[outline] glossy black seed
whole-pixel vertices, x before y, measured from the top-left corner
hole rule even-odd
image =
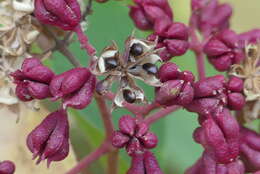
[[[126,102],[127,101],[129,103],[134,103],[136,99],[136,96],[132,91],[128,90],[123,90],[123,96]]]
[[[136,43],[132,45],[130,49],[130,54],[134,56],[139,56],[143,54],[143,47],[140,43]]]
[[[118,63],[116,59],[112,57],[110,58],[105,58],[105,66],[107,70],[115,69],[118,65]]]
[[[158,69],[157,66],[151,63],[145,63],[147,64],[143,64],[143,66],[142,66],[145,71],[149,74],[157,75],[156,74],[158,73]]]

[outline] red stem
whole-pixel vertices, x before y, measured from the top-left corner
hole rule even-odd
[[[149,125],[164,117],[173,112],[181,108],[181,107],[177,105],[175,105],[162,109],[156,113],[152,115],[145,119],[146,123]]]
[[[84,48],[87,52],[87,54],[91,57],[96,54],[96,50],[89,42],[88,38],[84,33],[81,27],[81,25],[79,25],[75,28],[74,32],[75,31],[78,37],[78,39],[80,43],[82,48]]]
[[[101,115],[104,125],[106,131],[106,135],[107,139],[111,139],[110,138],[114,130],[113,124],[111,119],[112,117],[110,110],[108,109],[104,99],[102,96],[95,95],[95,99],[96,99],[99,110],[101,114]]]
[[[190,20],[190,32],[191,44],[190,49],[194,52],[196,56],[197,70],[199,75],[199,79],[204,79],[206,77],[205,72],[204,54],[203,51],[203,43],[201,41],[200,42],[196,33],[196,18],[192,13]]]
[[[109,152],[110,148],[110,143],[109,143],[105,141],[101,146],[94,151],[92,152],[78,163],[76,166],[66,173],[67,174],[76,174],[80,173],[83,169],[87,167],[94,161],[98,159],[103,155],[108,152]]]
[[[199,76],[199,79],[204,79],[205,77],[205,69],[204,54],[201,52],[195,52],[196,58],[197,68]]]

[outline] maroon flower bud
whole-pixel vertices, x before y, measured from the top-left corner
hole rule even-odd
[[[14,174],[15,170],[15,166],[13,162],[11,161],[6,161],[8,160],[0,162],[0,174]]]
[[[243,80],[235,76],[231,76],[227,84],[227,88],[231,91],[236,92],[242,92],[243,90]]]
[[[77,1],[78,0],[72,0],[68,1],[64,0],[35,0],[35,8],[34,13],[37,19],[44,24],[48,24],[60,27],[64,30],[71,30],[75,29],[75,27],[79,25],[81,18],[81,14],[80,7]]]
[[[260,138],[259,134],[253,131],[246,128],[241,128],[241,137],[240,154],[241,158],[245,165],[246,171],[247,172],[256,172],[260,170],[260,142]]]
[[[143,152],[145,153],[135,154],[136,155],[132,156],[132,160],[130,169],[128,170],[127,174],[163,174],[155,157],[151,152],[147,151]]]
[[[217,0],[193,0],[191,4],[192,8],[193,16],[195,21],[193,22],[195,23],[197,28],[205,35],[203,36],[208,36],[213,33],[221,31],[228,28],[229,26],[229,20],[232,14],[232,9],[230,5],[228,4],[219,4]]]
[[[171,62],[166,62],[168,63],[164,63],[160,68],[158,73],[160,78],[161,82],[166,82],[166,81],[178,78],[179,75],[181,71],[180,71],[179,67],[175,64]]]
[[[177,105],[185,105],[189,104],[192,100],[194,95],[194,91],[192,86],[194,79],[194,77],[192,73],[188,71],[181,72],[175,64],[173,63],[168,62],[160,67],[159,72],[159,77],[162,82],[164,82],[162,86],[161,87],[156,89],[156,102],[157,102],[162,105],[166,106]]]
[[[241,110],[245,104],[246,103],[245,98],[241,93],[231,93],[229,94],[228,95],[228,107],[233,110]]]
[[[207,55],[209,59],[209,60],[214,66],[217,70],[221,71],[225,71],[229,69],[231,65],[238,63],[244,58],[244,54],[242,49],[239,46],[239,40],[237,34],[230,30],[225,30],[221,32],[212,37],[206,44],[204,47],[204,51]]]
[[[217,110],[213,115],[200,115],[199,121],[202,126],[194,131],[193,135],[194,139],[197,143],[202,144],[206,152],[210,153],[211,155],[217,163],[227,164],[236,160],[239,154],[240,138],[239,129],[239,125],[235,118],[233,117],[227,109]]]
[[[242,94],[243,81],[240,79],[236,77],[231,77],[229,81],[227,83],[223,75],[217,75],[215,76],[206,78],[197,82],[193,84],[195,97],[191,103],[185,106],[186,109],[192,112],[196,112],[200,114],[207,114],[216,112],[219,108],[221,111],[223,107],[226,107],[232,110],[241,110],[245,103],[245,98]]]
[[[219,163],[215,161],[214,157],[209,153],[206,151],[204,151],[202,156],[193,166],[186,170],[185,174],[244,174],[244,172],[245,172],[243,163],[239,160],[236,160],[227,164],[219,164]]]
[[[27,145],[29,149],[33,154],[33,158],[39,157],[37,164],[41,162],[43,160],[47,159],[48,165],[49,166],[52,161],[60,161],[66,158],[69,152],[69,144],[68,140],[69,136],[69,125],[66,111],[64,110],[59,110],[48,115],[27,137]]]
[[[157,48],[165,48],[160,54],[161,59],[165,61],[169,61],[172,57],[176,56],[180,56],[184,54],[187,50],[189,48],[188,37],[188,29],[184,24],[175,22],[177,23],[172,23],[168,26],[164,25],[165,27],[160,26],[156,27],[159,29],[155,30],[155,34],[150,35],[147,39],[153,41],[159,38],[158,41]]]
[[[129,14],[131,18],[132,18],[135,23],[136,27],[142,30],[150,30],[154,27],[153,26],[150,22],[145,15],[144,11],[141,7],[137,6],[132,6],[131,5]]]
[[[137,0],[135,1],[136,5],[134,6],[129,6],[130,10],[129,14],[130,16],[133,20],[137,28],[141,29],[142,30],[149,30],[153,29],[158,32],[158,31],[162,31],[168,27],[171,23],[173,16],[170,6],[166,0],[154,1]]]
[[[67,106],[72,107],[76,109],[82,109],[86,107],[91,101],[94,92],[96,81],[96,80],[95,76],[90,73],[89,69],[85,68],[75,68],[54,77],[50,84],[50,91],[53,96],[54,96],[53,100],[57,100],[58,98],[62,98],[63,100],[63,104],[64,108],[69,107]]]
[[[22,65],[21,70],[18,70],[11,74],[12,75],[14,79],[14,83],[18,84],[17,85],[16,90],[16,94],[19,99],[23,101],[30,101],[34,99],[44,99],[51,96],[49,89],[49,84],[54,75],[54,73],[49,69],[50,68],[43,66],[39,59],[35,58],[29,58],[25,59]]]
[[[195,97],[200,97],[211,96],[216,95],[217,91],[223,90],[225,81],[225,77],[222,75],[215,75],[217,76],[209,77],[207,78],[199,81],[194,84]]]
[[[117,148],[120,148],[125,147],[129,155],[132,156],[136,154],[143,153],[145,149],[150,149],[156,147],[158,140],[156,135],[150,132],[147,124],[143,122],[139,122],[134,118],[128,115],[127,115],[120,117],[119,124],[119,131],[115,131],[113,134],[112,139],[112,145]]]

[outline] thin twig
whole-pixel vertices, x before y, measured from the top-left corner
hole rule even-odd
[[[111,121],[112,116],[110,110],[108,109],[104,99],[102,96],[95,95],[95,98],[103,121],[106,132],[106,136],[109,140],[110,139],[112,134],[114,130],[112,120]]]
[[[199,79],[204,79],[206,75],[205,74],[205,70],[204,55],[202,47],[203,47],[203,43],[200,41],[199,40],[197,34],[196,35],[195,18],[193,14],[190,19],[190,28],[189,33],[190,31],[191,44],[190,49],[194,52],[196,56],[197,70],[199,75]]]
[[[68,49],[66,46],[67,45],[64,45],[63,41],[60,41],[47,27],[45,28],[47,33],[54,39],[56,45],[55,48],[61,52],[75,67],[80,67],[81,65],[79,61],[75,57]]]
[[[118,172],[118,163],[119,155],[119,151],[120,150],[116,149],[115,150],[108,153],[108,168],[106,174],[117,174]]]

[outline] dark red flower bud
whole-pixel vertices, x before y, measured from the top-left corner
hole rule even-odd
[[[33,154],[33,158],[35,158],[39,156],[37,163],[39,163],[43,160],[47,159],[48,165],[49,166],[52,161],[60,161],[67,157],[67,156],[69,152],[69,144],[68,140],[69,136],[69,125],[67,115],[65,110],[60,110],[50,114],[28,135],[27,140],[27,145],[29,149]]]
[[[136,5],[134,6],[129,6],[130,10],[129,14],[130,16],[133,20],[137,28],[141,29],[142,30],[149,30],[153,29],[158,33],[165,31],[172,22],[173,15],[170,6],[166,0],[154,1],[135,0]]]
[[[209,60],[214,66],[217,70],[221,71],[225,71],[229,69],[231,65],[238,63],[244,58],[244,54],[242,49],[239,46],[239,39],[238,35],[234,32],[230,30],[223,30],[223,31],[219,33],[214,36],[208,41],[204,47],[204,51],[207,55],[209,59]]]
[[[200,115],[199,121],[202,127],[196,129],[193,135],[195,142],[202,144],[206,151],[210,153],[214,158],[217,163],[227,164],[234,161],[238,157],[239,153],[240,140],[239,129],[239,125],[234,117],[230,113],[227,109],[222,109],[222,111],[218,110],[214,114],[210,115]]]
[[[148,35],[148,40],[155,41],[157,37],[158,39],[159,37],[158,41],[157,48],[161,48],[165,47],[165,49],[159,53],[162,60],[167,61],[171,58],[175,56],[179,56],[184,54],[187,50],[189,48],[188,37],[188,29],[184,24],[176,22],[177,23],[173,23],[165,25],[165,24],[161,26],[156,28],[155,33],[149,36]]]
[[[79,25],[81,18],[81,14],[80,7],[77,1],[78,0],[68,0],[70,1],[62,0],[35,0],[35,8],[34,13],[37,19],[44,24],[48,24],[60,27],[64,30],[71,30],[75,29],[75,27]]]
[[[122,116],[119,121],[119,128],[122,133],[127,134],[130,136],[133,136],[135,132],[136,124],[135,119],[129,115],[124,115],[126,116]]]
[[[144,163],[144,157],[143,153],[139,154],[136,154],[132,157],[131,166],[129,170],[128,169],[127,174],[146,174]]]
[[[192,86],[194,79],[194,77],[192,73],[188,71],[185,71],[181,72],[178,67],[178,66],[173,63],[169,62],[167,62],[160,67],[159,72],[159,77],[162,82],[164,82],[162,86],[161,87],[156,89],[156,102],[157,102],[162,105],[167,106],[176,105],[174,104],[181,105],[185,105],[189,104],[192,100],[194,95],[194,91]]]
[[[86,107],[91,101],[94,91],[96,83],[96,79],[95,76],[90,73],[89,69],[85,68],[75,68],[54,77],[50,84],[50,91],[53,96],[54,96],[53,100],[57,100],[59,98],[63,98],[63,104],[64,108],[68,107],[72,107],[76,109],[82,109]]]
[[[143,9],[141,7],[137,6],[132,6],[131,5],[129,14],[131,18],[132,18],[135,23],[136,27],[142,30],[150,30],[154,27],[153,26],[150,22],[145,15],[145,13]]]
[[[225,81],[225,77],[222,75],[215,75],[217,76],[209,77],[207,78],[199,81],[194,84],[195,96],[195,97],[199,97],[212,96],[216,95],[218,90],[223,90]]]
[[[193,85],[194,89],[195,98],[194,99],[190,104],[185,106],[186,109],[192,112],[196,112],[200,114],[205,114],[212,113],[216,112],[217,109],[220,109],[224,107],[227,107],[232,110],[241,110],[245,103],[245,98],[242,94],[243,81],[240,79],[236,77],[231,77],[229,81],[227,83],[223,75],[216,75],[218,76],[209,77],[204,79],[197,82]]]
[[[128,142],[130,139],[127,135],[125,135],[119,131],[114,131],[112,137],[113,137],[112,141],[112,145],[117,148],[121,148],[125,146]]]
[[[218,32],[228,28],[229,26],[229,20],[232,14],[232,9],[230,5],[228,4],[221,4],[216,0],[193,0],[191,4],[192,8],[194,23],[198,29],[202,32],[204,36],[210,36],[208,35],[215,33],[213,32]]]
[[[141,122],[132,117],[128,115],[127,115],[120,117],[119,124],[119,131],[115,131],[112,136],[112,145],[117,148],[120,148],[125,147],[129,155],[132,156],[136,154],[143,153],[145,149],[150,149],[156,147],[156,146],[158,142],[157,136],[149,131],[149,127],[148,126],[145,122],[141,121]]]
[[[143,152],[145,153],[137,154],[135,154],[132,158],[131,166],[127,173],[128,174],[163,174],[155,157],[151,152],[147,151]]]
[[[161,81],[161,82],[165,82],[170,80],[175,79],[179,77],[181,71],[180,71],[179,67],[175,64],[171,62],[168,62],[164,64],[160,67],[159,71],[158,75],[159,73],[159,77]]]
[[[6,161],[8,160],[0,162],[0,174],[14,174],[15,170],[15,166],[13,162],[11,161]]]
[[[233,110],[240,110],[244,107],[245,103],[246,103],[245,98],[241,93],[232,93],[228,94],[228,107]]]
[[[256,172],[260,170],[260,142],[260,135],[257,133],[249,129],[243,127],[242,129],[241,127],[241,137],[240,154],[241,158],[245,165],[246,171],[247,172]]]
[[[239,160],[236,160],[227,164],[219,164],[219,163],[215,161],[214,157],[209,153],[205,151],[204,151],[201,158],[199,159],[198,160],[193,166],[186,170],[185,174],[244,174],[244,172],[245,172],[243,163]]]
[[[228,91],[229,90],[233,92],[242,92],[243,90],[243,80],[235,76],[231,76],[227,84]]]
[[[14,83],[18,84],[17,85],[16,90],[16,94],[20,100],[25,101],[29,101],[35,99],[44,99],[51,96],[49,89],[49,84],[52,79],[54,75],[54,74],[49,68],[44,66],[40,61],[39,59],[35,58],[28,58],[26,59],[25,59],[22,65],[21,70],[18,70],[11,74],[12,75],[14,79]]]

